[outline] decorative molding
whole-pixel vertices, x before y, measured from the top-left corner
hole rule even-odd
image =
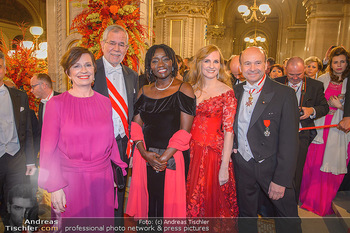
[[[211,39],[222,39],[224,37],[225,33],[226,26],[220,25],[221,26],[217,25],[207,25],[207,37]]]
[[[57,15],[57,29],[56,31],[57,35],[56,39],[57,37],[57,56],[58,58],[62,57],[62,48],[63,32],[62,34],[63,29],[63,25],[62,14],[63,14],[62,9],[62,1],[60,0],[56,0],[57,12],[56,17]],[[58,90],[62,91],[63,89],[63,80],[64,74],[59,67],[58,61],[56,67],[56,68],[58,80],[58,84],[57,86]]]
[[[209,0],[205,0],[203,1],[180,1],[172,2],[174,1],[158,2],[154,3],[154,14],[155,18],[160,17],[168,16],[172,14],[182,14],[194,16],[195,15],[200,16],[206,18],[208,18],[212,4]]]

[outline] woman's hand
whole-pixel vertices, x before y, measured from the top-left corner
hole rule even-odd
[[[340,100],[337,96],[330,96],[330,97],[328,101],[329,106],[334,107],[339,109],[343,109],[343,106]]]
[[[229,178],[229,176],[228,167],[222,166],[221,165],[219,172],[219,184],[222,185],[223,185],[228,182]]]
[[[51,193],[51,200],[53,209],[55,209],[55,211],[64,212],[65,212],[66,204],[66,199],[65,194],[62,188],[58,190]]]
[[[164,171],[166,167],[167,162],[162,162],[159,160],[160,156],[160,155],[154,152],[145,151],[143,154],[143,156],[146,160],[153,168],[154,170],[159,171]]]

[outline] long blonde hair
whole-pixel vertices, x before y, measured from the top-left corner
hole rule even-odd
[[[201,66],[202,66],[201,62],[210,54],[213,52],[218,51],[220,55],[220,67],[217,79],[222,82],[231,87],[231,83],[229,77],[229,76],[225,70],[224,58],[220,50],[217,46],[213,45],[207,45],[198,50],[191,63],[190,64],[189,78],[189,82],[193,87],[195,92],[199,90],[200,91],[202,90],[203,86],[203,76]]]

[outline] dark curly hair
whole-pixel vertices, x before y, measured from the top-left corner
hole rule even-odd
[[[158,45],[154,45],[151,47],[149,49],[146,54],[145,59],[145,73],[149,82],[154,82],[156,79],[151,69],[151,61],[157,49],[163,49],[166,55],[171,59],[172,63],[172,71],[171,75],[174,77],[176,77],[177,76],[178,68],[176,57],[174,50],[168,46],[164,44],[160,44]]]

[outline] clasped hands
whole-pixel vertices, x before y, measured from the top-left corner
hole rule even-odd
[[[152,166],[153,169],[159,172],[159,171],[163,171],[166,169],[167,165],[167,161],[165,157],[160,155],[155,152],[144,151],[144,157],[148,163]]]

